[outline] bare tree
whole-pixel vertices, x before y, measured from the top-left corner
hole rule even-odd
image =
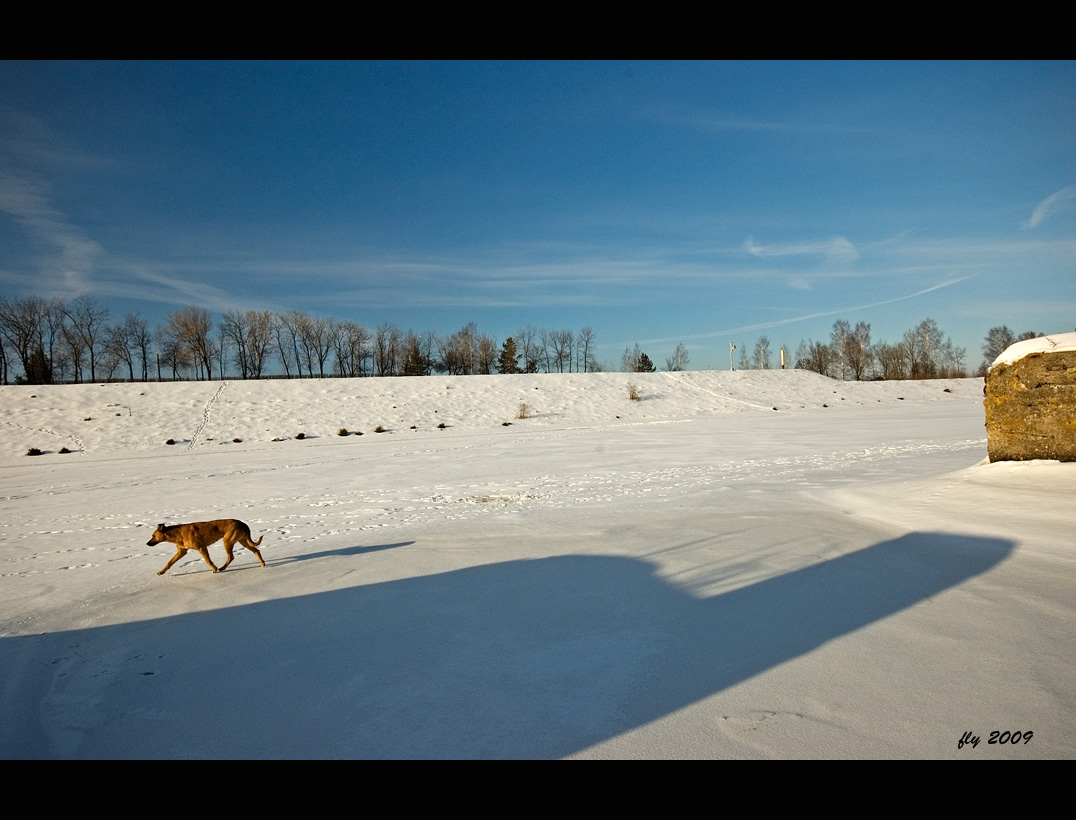
[[[68,362],[65,353],[64,335],[67,322],[65,303],[60,299],[54,299],[49,301],[44,320],[42,346],[46,357],[51,367],[51,373],[53,380],[64,379],[67,369]]]
[[[301,368],[298,345],[297,329],[294,322],[289,318],[289,314],[282,314],[273,321],[274,338],[276,343],[276,351],[285,370],[285,376],[291,378],[292,367]],[[302,373],[300,368],[297,373],[301,377]]]
[[[206,379],[212,379],[212,362],[215,355],[214,346],[210,339],[212,324],[210,315],[207,311],[191,306],[171,313],[165,318],[169,337],[178,341],[186,351],[193,363],[204,369]]]
[[[237,311],[229,311],[223,315],[220,325],[220,332],[231,344],[234,351],[235,361],[240,370],[240,376],[243,380],[250,378],[251,367],[247,350],[247,338],[248,332],[246,320],[246,315]]]
[[[682,343],[679,343],[671,356],[666,359],[666,369],[672,372],[683,371],[686,367],[689,357],[687,349]]]
[[[310,344],[310,317],[305,311],[292,310],[284,314],[281,319],[287,330],[299,375],[301,378],[304,364],[308,376],[313,376],[313,364],[314,358]]]
[[[304,355],[308,364],[308,372],[312,373],[312,364],[316,361],[320,378],[325,376],[325,365],[329,358],[334,347],[335,338],[337,331],[336,324],[330,319],[323,317],[306,317],[301,327]]]
[[[478,344],[476,327],[473,321],[450,337],[438,340],[438,368],[452,375],[470,375],[476,372],[478,361]]]
[[[984,361],[980,371],[980,375],[985,375],[992,363],[1010,346],[1016,342],[1016,337],[1007,326],[999,326],[989,329],[983,348]]]
[[[477,374],[488,375],[494,373],[494,366],[497,360],[497,350],[495,340],[491,337],[484,334],[479,334],[476,341],[475,358],[475,371]]]
[[[149,330],[147,319],[130,312],[125,319],[125,325],[128,342],[133,348],[140,364],[141,380],[146,381],[149,377],[150,349],[152,342],[152,335]]]
[[[96,360],[102,350],[105,334],[105,321],[108,316],[108,309],[100,304],[93,297],[85,295],[77,298],[67,307],[66,313],[72,334],[78,338],[82,349],[89,357],[90,379],[96,381]]]
[[[262,377],[273,342],[273,317],[269,311],[247,311],[247,336],[246,345],[249,369],[251,378],[257,379]]]
[[[894,345],[883,342],[876,347],[875,355],[882,378],[887,380],[902,379],[907,378],[910,372],[910,357],[902,342]]]
[[[526,373],[535,373],[539,371],[542,356],[539,331],[532,326],[525,326],[514,337],[521,360],[520,369]]]
[[[593,363],[594,330],[589,326],[580,329],[577,348],[578,352],[580,365],[579,369],[583,372],[589,372],[593,371]]]
[[[34,296],[21,299],[10,300],[0,296],[0,360],[3,370],[0,381],[7,382],[10,376],[9,367],[13,359],[23,366],[23,381],[32,384],[52,383],[55,378],[62,378],[68,361],[65,348],[65,341],[68,331],[67,313],[63,300],[47,300]]]
[[[845,349],[845,359],[853,380],[862,380],[873,360],[870,324],[863,322],[858,322],[846,340]]]
[[[572,351],[574,341],[573,332],[569,330],[551,331],[548,337],[552,350],[552,361],[558,372],[564,372],[566,364],[571,371]]]
[[[339,327],[335,338],[336,352],[336,369],[343,376],[353,377],[365,375],[365,363],[371,354],[369,346],[370,336],[369,331],[364,327],[353,322],[344,322]]]
[[[161,364],[170,369],[173,379],[179,378],[179,372],[188,370],[192,365],[193,359],[184,339],[177,335],[178,329],[166,324],[158,328],[157,335],[158,363],[158,372]]]
[[[831,340],[832,360],[834,367],[834,375],[843,380],[847,379],[849,368],[848,362],[849,354],[849,340],[852,334],[851,324],[846,320],[837,320],[834,324],[831,333]]]
[[[49,303],[38,297],[15,300],[7,300],[0,296],[0,335],[18,359],[23,368],[25,382],[33,384],[49,383],[52,379],[51,363],[46,360],[44,335]]]
[[[109,379],[113,376],[116,367],[126,363],[128,371],[128,378],[133,382],[135,378],[135,363],[138,353],[133,331],[138,318],[135,314],[128,314],[123,324],[109,326],[106,330],[106,339],[105,346]]]
[[[762,370],[771,369],[771,363],[770,342],[767,336],[761,336],[756,342],[754,352],[754,359],[757,369]]]
[[[376,329],[373,341],[373,355],[374,363],[378,376],[391,376],[396,375],[400,372],[401,344],[402,340],[401,331],[396,326],[389,323],[384,323]]]
[[[829,376],[833,355],[832,348],[828,345],[818,342],[801,342],[797,352],[796,368],[812,371],[825,376]]]

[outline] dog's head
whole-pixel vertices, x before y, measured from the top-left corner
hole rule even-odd
[[[152,546],[156,544],[164,542],[168,540],[165,530],[166,526],[165,524],[159,524],[147,544],[147,546]]]

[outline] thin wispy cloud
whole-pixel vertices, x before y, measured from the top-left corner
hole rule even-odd
[[[40,265],[44,288],[66,296],[79,295],[89,290],[88,277],[103,254],[101,246],[68,220],[65,214],[51,204],[46,185],[33,175],[0,171],[0,212],[12,217],[33,241],[49,249]]]
[[[946,288],[975,277],[975,273],[938,283],[918,291],[893,298],[860,305],[847,306],[834,310],[821,311],[772,321],[735,327],[699,334],[644,340],[639,344],[667,344],[680,341],[695,341],[729,336],[733,334],[759,331],[815,319],[867,310],[916,298],[941,289]],[[624,342],[598,346],[616,348],[624,345]]]
[[[1067,203],[1076,198],[1076,185],[1070,185],[1056,192],[1043,200],[1036,206],[1028,220],[1023,223],[1024,227],[1032,229],[1037,227],[1064,207]]]
[[[835,236],[826,239],[799,243],[780,243],[764,245],[758,244],[750,237],[745,241],[744,248],[748,253],[761,259],[798,256],[818,256],[830,263],[850,263],[861,257],[855,246],[843,236]]]

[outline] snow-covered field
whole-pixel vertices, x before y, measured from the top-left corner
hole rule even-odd
[[[801,371],[507,376],[22,387],[0,386],[0,758],[438,757],[860,757],[1055,758],[1076,756],[1076,606],[1073,535],[1076,465],[1045,462],[987,464],[981,380],[844,384]],[[228,571],[216,575],[193,553],[158,578],[173,548],[145,544],[156,524],[239,517],[264,539],[265,570],[241,547]]]

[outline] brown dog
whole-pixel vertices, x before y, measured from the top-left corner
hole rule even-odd
[[[212,521],[173,525],[159,524],[146,546],[152,546],[159,543],[170,542],[177,546],[177,552],[157,575],[162,575],[189,550],[197,551],[216,574],[219,570],[209,557],[208,546],[223,538],[227,559],[220,571],[224,570],[233,561],[233,547],[237,542],[253,552],[264,568],[265,563],[257,547],[262,542],[264,535],[256,541],[251,540],[250,528],[243,522],[235,519],[222,519]]]

